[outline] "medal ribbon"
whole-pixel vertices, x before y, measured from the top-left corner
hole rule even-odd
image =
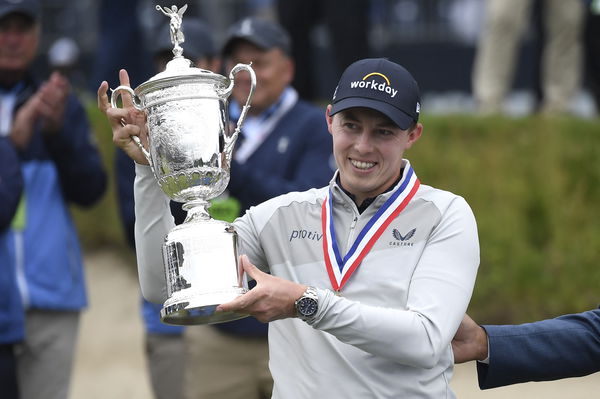
[[[383,232],[389,225],[404,209],[417,192],[420,183],[409,162],[406,163],[404,176],[399,186],[359,233],[350,249],[342,260],[337,244],[333,219],[333,205],[331,188],[328,195],[323,201],[322,209],[323,249],[326,268],[334,291],[340,291],[357,268]],[[333,267],[334,263],[338,267]]]

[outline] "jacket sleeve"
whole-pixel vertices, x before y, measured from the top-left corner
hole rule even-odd
[[[63,129],[54,136],[47,138],[46,142],[48,150],[58,169],[63,192],[68,200],[83,206],[91,205],[102,197],[106,187],[106,176],[98,149],[95,143],[86,114],[81,104],[72,93],[68,99],[64,117],[65,119]]]
[[[16,151],[7,137],[1,137],[0,141],[0,232],[9,226],[15,213],[22,193],[23,185],[20,163]]]
[[[134,230],[135,218],[133,184],[135,179],[135,170],[134,161],[125,154],[121,149],[117,149],[115,155],[115,177],[117,192],[119,212],[125,235],[131,248],[135,248]]]
[[[477,363],[479,386],[484,389],[531,381],[546,381],[586,375],[600,371],[600,308],[586,312],[562,316],[557,318],[519,325],[483,326],[488,334],[490,351],[489,364]]]
[[[332,141],[327,129],[324,116],[312,108],[310,112],[300,115],[295,115],[291,122],[287,118],[281,121],[277,129],[288,129],[296,133],[290,146],[288,158],[293,166],[293,173],[287,175],[283,172],[272,173],[273,168],[281,166],[276,164],[265,155],[261,161],[267,164],[262,167],[255,168],[233,161],[231,167],[231,177],[228,189],[232,195],[246,205],[256,205],[276,196],[289,192],[307,190],[313,187],[321,187],[327,184],[335,169],[332,159]],[[287,127],[290,123],[296,124],[293,128]],[[292,108],[291,113],[297,112]]]
[[[311,323],[313,327],[331,334],[341,341],[359,348],[374,355],[389,359],[408,366],[427,368],[433,368],[445,352],[450,350],[450,342],[458,327],[470,300],[479,263],[479,246],[475,219],[466,201],[459,197],[453,200],[442,216],[440,223],[434,228],[412,276],[406,309],[375,307],[335,296],[331,291],[319,289],[320,308],[316,317]]]
[[[134,185],[135,217],[135,235],[136,253],[138,265],[138,273],[142,294],[149,302],[160,303],[165,301],[167,297],[166,279],[163,266],[162,247],[165,236],[175,225],[169,206],[169,199],[162,191],[154,178],[149,166],[135,164],[136,175]]]

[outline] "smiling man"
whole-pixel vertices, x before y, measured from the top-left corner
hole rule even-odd
[[[449,384],[454,369],[450,343],[471,297],[479,261],[478,239],[475,219],[466,201],[457,195],[420,184],[415,171],[403,154],[421,138],[423,128],[419,121],[419,89],[413,77],[401,66],[385,59],[365,59],[350,65],[342,75],[326,115],[338,169],[327,187],[285,194],[251,208],[234,223],[244,252],[241,263],[246,273],[256,281],[256,287],[233,301],[220,305],[218,309],[250,314],[269,325],[269,363],[274,381],[273,398],[387,398],[410,397],[429,398],[454,397]],[[157,186],[148,165],[137,165],[135,182],[137,255],[143,294],[150,300],[161,302],[166,291],[160,247],[163,237],[173,225],[166,198]],[[105,83],[99,89],[99,104],[107,113],[113,127],[114,141],[140,163],[147,163],[129,136],[143,133],[143,126],[120,125],[120,117],[130,123],[127,109],[108,109]],[[395,245],[396,240],[411,245]],[[302,235],[298,231],[316,232]]]

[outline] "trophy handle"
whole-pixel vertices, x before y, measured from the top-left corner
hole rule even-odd
[[[110,101],[113,108],[118,108],[117,101],[118,97],[121,95],[120,91],[124,91],[130,94],[132,98],[133,106],[138,110],[142,111],[141,103],[139,98],[130,87],[125,85],[122,85],[112,90],[111,97]],[[148,161],[151,166],[152,163],[149,151],[144,148],[139,137],[135,136],[131,136],[132,139],[142,152],[144,156]],[[121,122],[123,125],[125,123]]]
[[[233,134],[229,138],[225,137],[225,151],[228,161],[230,161],[234,144],[238,136],[247,113],[250,107],[250,103],[256,86],[256,77],[255,73],[251,67],[251,63],[249,64],[238,64],[233,67],[229,75],[230,83],[225,92],[229,94],[233,89],[235,81],[235,75],[239,72],[243,70],[247,71],[250,75],[251,81],[251,87],[245,104],[242,109],[241,114]]]

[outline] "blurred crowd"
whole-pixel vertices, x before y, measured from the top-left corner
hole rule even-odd
[[[170,2],[177,5],[189,4],[185,16],[203,19],[211,31],[217,46],[222,45],[228,26],[245,16],[258,16],[280,22],[292,37],[294,58],[297,64],[294,86],[303,98],[316,101],[326,100],[334,89],[333,84],[342,67],[363,56],[382,56],[405,64],[413,70],[422,87],[424,107],[432,112],[462,112],[499,110],[511,114],[522,115],[558,107],[580,116],[594,116],[598,94],[598,4],[595,0],[557,1],[534,0],[517,3],[518,9],[503,5],[511,13],[502,15],[502,1],[458,0],[379,0],[347,2],[341,8],[338,1],[320,1],[318,7],[306,1],[246,0],[191,0]],[[45,0],[43,10],[48,17],[44,24],[40,55],[36,62],[40,72],[55,64],[76,65],[73,78],[79,86],[94,92],[101,80],[108,80],[112,88],[116,86],[118,67],[128,67],[134,87],[153,75],[151,56],[153,44],[164,17],[154,9],[156,1],[136,0],[126,2],[91,0],[72,2],[61,0]],[[441,72],[437,67],[440,63],[446,67]],[[572,98],[557,100],[561,95]],[[544,97],[553,97],[548,104]],[[573,11],[566,13],[560,7]]]

